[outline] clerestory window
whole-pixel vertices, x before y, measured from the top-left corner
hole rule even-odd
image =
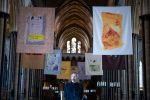
[[[81,41],[78,41],[74,36],[72,39],[67,41],[67,53],[81,53]]]

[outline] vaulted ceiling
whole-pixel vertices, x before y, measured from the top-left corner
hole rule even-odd
[[[81,47],[81,52],[88,52],[92,47],[92,41],[93,37],[92,32],[92,6],[96,6],[101,5],[105,6],[107,4],[107,0],[32,0],[33,5],[37,7],[55,7],[56,9],[55,26],[55,40],[56,42],[55,47],[61,48],[63,52],[66,52],[66,45],[67,41],[72,39],[74,36],[77,40],[81,41],[81,43],[82,49]]]
[[[34,6],[37,7],[41,6],[42,7],[58,7],[64,3],[64,2],[68,0],[31,0]],[[107,5],[108,0],[81,0],[85,2],[86,2],[88,6],[103,6]],[[73,0],[75,1],[77,0]]]

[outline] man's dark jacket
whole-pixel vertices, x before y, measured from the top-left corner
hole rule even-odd
[[[78,83],[69,82],[65,84],[64,89],[64,94],[65,100],[82,100],[83,90],[82,85]]]

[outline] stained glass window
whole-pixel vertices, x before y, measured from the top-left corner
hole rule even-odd
[[[72,38],[71,43],[71,53],[76,53],[76,44],[77,46],[76,42],[76,38]]]
[[[78,41],[74,36],[72,39],[67,41],[67,53],[81,53],[81,41]]]
[[[67,53],[70,53],[70,41],[67,41]]]
[[[139,65],[139,80],[140,90],[143,90],[143,73],[142,62],[140,60]]]
[[[78,41],[77,47],[78,53],[81,53],[81,41]]]

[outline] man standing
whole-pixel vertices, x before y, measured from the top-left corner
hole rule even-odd
[[[78,74],[76,73],[72,73],[71,77],[71,81],[65,84],[64,89],[64,94],[65,100],[82,100],[83,92],[83,88],[81,84],[77,82],[78,78]]]

